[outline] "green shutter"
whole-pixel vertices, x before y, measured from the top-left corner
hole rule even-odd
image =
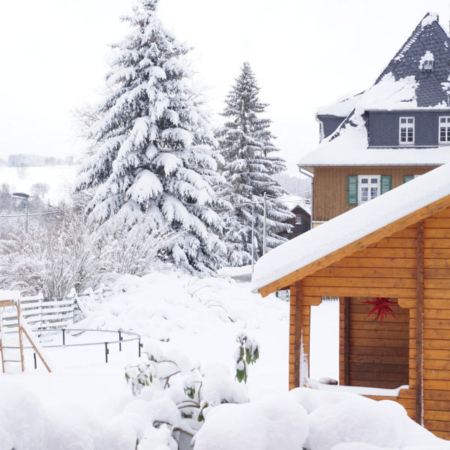
[[[381,176],[381,194],[383,194],[391,190],[392,188],[392,177],[390,176]]]
[[[348,176],[348,204],[351,205],[357,205],[358,203],[358,176]]]
[[[403,177],[403,182],[405,183],[410,181],[414,179],[414,175],[408,175]]]

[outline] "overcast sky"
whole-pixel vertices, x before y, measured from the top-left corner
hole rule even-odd
[[[448,30],[450,0],[160,0],[160,15],[165,25],[182,40],[195,47],[195,66],[204,83],[209,87],[207,92],[213,111],[220,112],[223,108],[223,101],[239,71],[243,61],[250,61],[261,88],[261,100],[271,104],[266,113],[273,121],[273,129],[290,173],[296,173],[296,163],[300,155],[313,149],[318,141],[318,125],[314,117],[317,108],[347,94],[356,93],[369,87],[426,13],[431,10],[439,13],[441,24]],[[127,31],[127,26],[119,21],[119,17],[130,12],[134,0],[9,0],[0,3],[0,159],[11,153],[36,153],[55,156],[80,155],[81,145],[75,140],[71,111],[78,106],[97,101],[108,66],[108,44],[121,40]]]

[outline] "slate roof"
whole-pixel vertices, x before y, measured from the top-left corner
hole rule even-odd
[[[406,42],[398,52],[378,78],[376,84],[388,73],[392,73],[396,80],[410,76],[414,76],[419,84],[416,90],[417,102],[417,107],[425,107],[436,106],[440,104],[447,105],[447,93],[443,90],[442,83],[448,82],[448,77],[450,74],[450,39],[446,32],[439,23],[438,16],[428,13],[424,18],[417,26]],[[434,68],[432,72],[425,72],[420,69],[421,60],[427,52],[431,52],[434,57]]]
[[[406,165],[422,163],[422,164],[438,165],[450,162],[450,153],[438,149],[433,153],[416,155],[416,151],[397,153],[398,149],[389,149],[394,158],[388,157],[384,164],[380,160],[381,154],[372,149],[368,149],[367,130],[361,126],[363,112],[373,109],[395,110],[400,109],[437,108],[450,111],[447,89],[450,85],[450,39],[447,33],[442,27],[436,14],[428,13],[420,22],[411,35],[389,63],[371,88],[352,97],[348,97],[318,110],[317,116],[327,115],[342,116],[344,111],[347,117],[333,134],[322,141],[318,148],[301,159],[298,166],[310,168],[321,165],[385,165],[395,160],[397,165]],[[386,99],[383,98],[383,89],[379,87],[389,78],[398,83],[398,93],[404,88],[409,90],[413,94],[400,99],[396,104],[391,101],[392,91],[386,91]],[[434,66],[432,71],[421,71],[421,63],[426,56],[434,58]],[[346,137],[346,149],[338,144],[344,134],[351,135]]]

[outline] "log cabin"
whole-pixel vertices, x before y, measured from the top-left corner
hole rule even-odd
[[[439,22],[437,14],[430,13],[425,16],[369,89],[356,95],[345,98],[317,110],[316,118],[320,126],[320,142],[317,148],[304,155],[298,163],[300,170],[313,178],[313,209],[312,214],[313,226],[319,225],[374,198],[450,161],[450,106],[449,98],[450,56],[450,38]]]
[[[301,386],[320,388],[320,384],[309,379],[311,307],[320,304],[325,297],[338,297],[340,304],[339,386],[326,387],[357,392],[373,398],[394,400],[404,406],[409,416],[441,438],[450,439],[450,164],[446,164],[367,203],[343,214],[269,252],[257,262],[252,280],[253,288],[263,296],[285,289],[290,289],[290,327],[289,344],[289,389]],[[388,314],[381,325],[370,313],[375,299],[388,299],[395,317]]]

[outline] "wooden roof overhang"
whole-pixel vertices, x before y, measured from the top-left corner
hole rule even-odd
[[[355,241],[304,266],[295,269],[290,273],[258,289],[258,292],[264,297],[272,293],[285,289],[321,269],[323,269],[360,250],[364,249],[380,240],[417,223],[438,212],[450,207],[450,194],[413,212]]]

